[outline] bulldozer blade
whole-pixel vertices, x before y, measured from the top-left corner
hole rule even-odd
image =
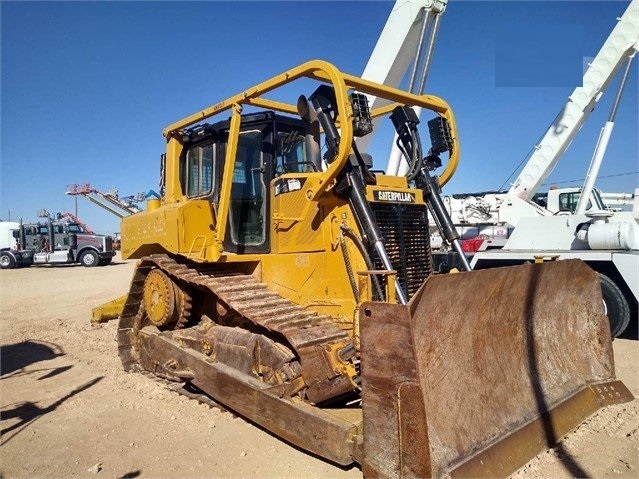
[[[515,471],[544,449],[553,445],[599,408],[634,399],[626,387],[615,379],[611,337],[597,274],[578,259],[437,276],[428,279],[407,305],[366,302],[359,311],[362,354],[363,469],[364,477],[504,477]]]

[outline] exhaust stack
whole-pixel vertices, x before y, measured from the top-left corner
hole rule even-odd
[[[309,107],[308,99],[302,94],[298,99],[297,106],[298,114],[305,123],[306,130],[305,145],[308,162],[309,161],[314,165],[317,171],[321,171],[322,167],[322,163],[320,149],[320,130],[318,117],[314,109]]]

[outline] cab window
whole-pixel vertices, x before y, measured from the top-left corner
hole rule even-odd
[[[561,193],[559,196],[559,211],[569,211],[575,213],[581,194],[580,192],[570,192],[568,193]],[[589,210],[592,206],[592,204],[589,200],[585,210]]]
[[[276,140],[276,158],[275,171],[278,176],[285,173],[296,173],[313,171],[313,165],[306,161],[305,150],[305,137],[299,131],[294,130],[289,132],[281,131],[277,133]]]
[[[213,181],[213,149],[211,144],[191,147],[187,152],[182,173],[182,182],[186,196],[191,198],[205,196],[211,193]]]

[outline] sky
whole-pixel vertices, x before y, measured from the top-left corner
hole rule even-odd
[[[349,73],[361,75],[394,3],[390,1],[114,2],[0,2],[1,31],[0,148],[0,219],[35,221],[39,210],[75,212],[75,197],[64,195],[68,184],[88,184],[102,192],[117,188],[121,197],[158,189],[159,159],[166,146],[161,129],[176,121],[310,59],[324,59]],[[557,115],[575,87],[580,86],[585,61],[595,56],[629,1],[471,1],[449,0],[441,25],[426,90],[447,100],[457,117],[462,159],[444,194],[509,188],[511,177]],[[638,61],[634,62],[597,185],[605,191],[628,192],[639,186],[638,121]],[[544,186],[578,186],[582,184],[600,131],[609,114],[620,76],[618,75]],[[77,199],[77,216],[95,231],[110,234],[119,231],[119,219],[81,197]],[[376,169],[385,167],[392,139],[377,135],[371,147]]]

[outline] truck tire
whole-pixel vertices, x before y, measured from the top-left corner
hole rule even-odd
[[[0,268],[3,269],[12,269],[16,267],[15,260],[12,255],[7,253],[4,253],[0,255]]]
[[[610,323],[611,334],[613,338],[618,337],[622,334],[627,327],[630,321],[630,308],[628,303],[622,292],[616,284],[606,275],[599,273],[601,287],[605,309]]]
[[[92,250],[87,250],[82,253],[79,259],[81,264],[86,267],[96,267],[99,263],[99,258],[98,253]]]

